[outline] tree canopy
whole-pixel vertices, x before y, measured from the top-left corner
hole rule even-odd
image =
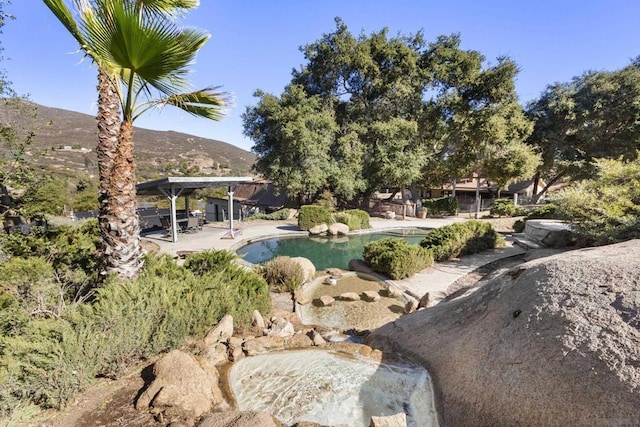
[[[626,160],[636,159],[640,143],[640,60],[636,59],[629,65],[619,70],[609,72],[603,71],[589,71],[567,83],[558,83],[548,86],[539,98],[528,106],[527,113],[535,122],[534,131],[527,142],[539,150],[542,156],[542,163],[538,170],[539,176],[546,178],[550,185],[563,178],[578,179],[593,178],[597,172],[595,159],[600,158],[615,159],[621,157]]]
[[[521,143],[531,131],[531,125],[517,101],[514,82],[518,67],[509,58],[499,58],[497,65],[487,66],[480,52],[460,48],[460,35],[442,36],[432,43],[425,41],[422,33],[391,36],[386,28],[376,32],[354,36],[338,17],[334,31],[301,48],[307,63],[292,72],[291,82],[280,96],[257,91],[258,104],[248,108],[243,116],[245,134],[254,141],[253,151],[258,155],[256,169],[280,187],[296,194],[318,195],[323,189],[332,191],[341,200],[351,200],[383,188],[403,189],[417,182],[424,182],[429,174],[445,180],[467,175],[492,152],[491,147],[500,147],[504,153],[510,144]],[[432,173],[436,161],[440,174]],[[520,146],[520,152],[531,149]]]

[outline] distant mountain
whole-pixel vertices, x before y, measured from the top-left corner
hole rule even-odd
[[[72,177],[82,172],[97,176],[97,163],[95,150],[97,141],[96,117],[81,113],[24,102],[20,109],[10,107],[0,102],[0,124],[10,123],[23,135],[33,130],[36,134],[35,141],[28,154],[36,164],[57,174]],[[255,160],[255,154],[224,142],[172,131],[159,131],[135,128],[134,137],[138,181],[153,179],[165,176],[176,176],[194,174],[213,176],[230,175],[247,175]],[[0,143],[0,156],[5,148]]]

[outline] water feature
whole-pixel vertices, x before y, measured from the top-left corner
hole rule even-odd
[[[357,427],[368,427],[371,416],[391,415],[401,411],[407,413],[407,426],[437,426],[430,376],[425,369],[414,365],[383,363],[364,358],[349,357],[320,350],[295,350],[248,357],[234,364],[229,374],[229,379],[239,410],[253,410],[269,412],[287,425],[303,421],[317,422],[326,425],[344,424]]]
[[[362,258],[363,249],[365,244],[380,239],[392,237],[403,237],[411,244],[417,244],[431,231],[427,229],[411,228],[409,229],[399,229],[379,232],[337,237],[310,237],[306,236],[290,237],[278,237],[256,241],[240,248],[237,252],[244,260],[254,264],[262,264],[278,256],[304,257],[309,259],[315,266],[317,270],[332,268],[348,269],[349,260]]]
[[[396,320],[403,313],[406,300],[386,296],[386,288],[379,279],[367,274],[351,272],[345,274],[337,280],[336,285],[327,285],[323,276],[305,285],[301,290],[302,294],[314,302],[299,307],[299,311],[301,322],[306,325],[321,325],[327,327],[338,328],[342,330],[354,329],[362,331],[374,329],[388,322]],[[337,300],[331,307],[322,307],[315,303],[322,295],[328,295],[336,298],[343,293],[350,292],[360,294],[365,291],[374,291],[380,295],[380,301],[368,302],[363,300],[355,301],[343,301]]]

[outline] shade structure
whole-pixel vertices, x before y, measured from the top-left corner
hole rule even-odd
[[[181,196],[185,196],[187,201],[189,195],[198,189],[213,187],[227,187],[228,189],[230,212],[232,212],[233,200],[233,190],[236,185],[240,183],[248,183],[253,182],[254,177],[168,177],[140,183],[136,184],[137,195],[163,195],[170,199],[170,220],[172,235],[172,242],[177,242],[177,225],[176,202],[177,197]],[[233,236],[233,218],[230,214],[229,230]],[[188,202],[186,205],[188,211]]]

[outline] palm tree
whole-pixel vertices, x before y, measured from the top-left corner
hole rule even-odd
[[[102,248],[103,272],[115,272],[122,278],[134,278],[142,267],[143,253],[140,245],[138,220],[135,210],[135,172],[133,134],[133,122],[143,113],[154,107],[173,105],[197,116],[218,120],[222,117],[221,107],[227,105],[227,97],[212,87],[190,92],[186,73],[197,52],[209,37],[199,30],[178,28],[173,20],[180,12],[198,5],[196,0],[74,0],[76,19],[63,0],[43,0],[76,40],[85,54],[98,65],[98,147],[100,215],[99,219]]]

